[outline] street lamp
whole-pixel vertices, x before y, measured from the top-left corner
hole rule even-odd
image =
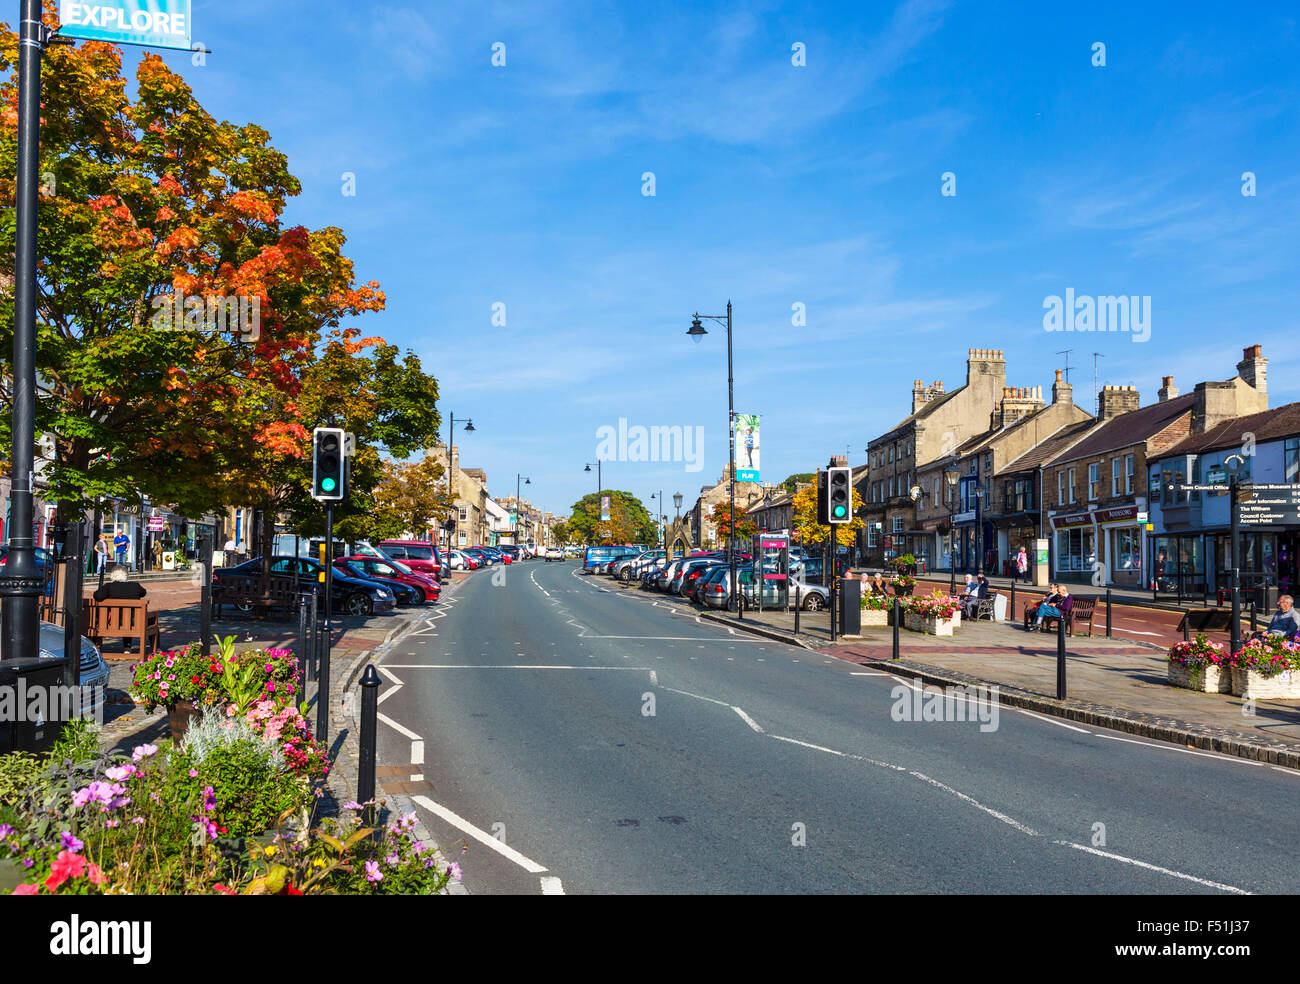
[[[984,576],[984,558],[982,532],[982,513],[981,506],[984,490],[977,485],[973,492],[976,502],[975,508],[976,518],[977,576]]]
[[[454,460],[452,452],[452,445],[454,437],[455,422],[454,413],[450,413],[447,445],[448,467],[448,495],[450,502],[449,509],[455,511],[458,498],[454,490]],[[462,426],[466,432],[473,432],[475,429],[471,419],[466,419]],[[452,549],[452,531],[447,530],[447,543],[448,549]]]
[[[601,476],[601,462],[599,458],[596,464],[598,480],[598,486],[597,490],[599,494],[603,487]],[[587,463],[584,469],[585,472],[591,472],[591,464]]]
[[[651,493],[650,498],[655,501],[657,497],[658,507],[656,512],[662,513],[665,506],[663,493],[661,489],[657,494]],[[665,557],[667,552],[666,528],[661,521],[661,542],[665,552]],[[666,515],[661,516],[662,521],[666,522]]]
[[[519,546],[519,538],[518,534],[519,520],[521,513],[520,482],[521,475],[517,473],[517,488],[515,502],[515,510],[513,536],[515,546]],[[531,484],[530,478],[523,477],[524,484]]]
[[[956,561],[954,547],[955,525],[956,499],[955,490],[961,474],[955,458],[952,463],[943,473],[949,490],[948,501],[950,517],[949,530],[950,595],[955,594],[955,565]]]
[[[734,587],[737,583],[737,562],[735,546],[736,519],[735,514],[735,458],[733,342],[732,303],[728,301],[725,315],[700,315],[697,311],[686,334],[697,344],[707,332],[702,323],[703,318],[719,324],[725,323],[727,332],[728,390],[729,477],[730,509],[730,533],[728,550],[730,565],[730,583]],[[739,592],[733,591],[734,600],[740,615]],[[729,608],[733,600],[730,596],[728,602]]]

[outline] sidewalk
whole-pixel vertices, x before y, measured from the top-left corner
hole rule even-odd
[[[962,621],[953,637],[928,636],[904,630],[900,632],[900,660],[892,661],[892,628],[865,628],[861,639],[840,639],[830,644],[828,619],[823,614],[801,619],[800,635],[794,635],[792,612],[747,612],[742,622],[733,616],[703,612],[700,618],[776,638],[828,655],[943,686],[997,685],[1002,702],[1085,723],[1300,769],[1300,701],[1266,700],[1249,704],[1239,697],[1199,693],[1168,685],[1164,647],[1123,639],[1067,637],[1068,700],[1056,701],[1056,636],[1027,633],[1017,624]]]

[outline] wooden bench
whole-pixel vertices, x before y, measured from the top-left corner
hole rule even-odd
[[[291,613],[296,609],[299,594],[302,590],[296,577],[268,576],[252,574],[220,572],[218,582],[214,583],[212,597],[215,615],[220,617],[222,606],[226,604],[234,605],[238,611],[249,612],[259,608],[282,608]]]
[[[132,600],[108,599],[100,602],[87,597],[83,603],[81,632],[102,648],[102,641],[107,638],[121,638],[126,652],[126,640],[136,639],[140,656],[150,655],[157,652],[160,647],[160,629],[158,623],[158,612],[149,612],[147,599]],[[152,650],[147,649],[149,640],[153,642]]]
[[[1088,638],[1093,635],[1093,621],[1096,603],[1096,599],[1084,599],[1076,597],[1069,613],[1065,617],[1067,634],[1071,636],[1075,634],[1075,623],[1086,623],[1088,628]],[[1047,616],[1042,621],[1043,632],[1048,631],[1049,623],[1053,623],[1057,620],[1055,616]]]

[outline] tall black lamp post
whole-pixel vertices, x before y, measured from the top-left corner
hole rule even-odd
[[[598,458],[596,465],[598,480],[598,485],[597,490],[598,494],[602,491],[603,487],[601,475],[601,462]],[[589,473],[591,470],[591,464],[587,463],[585,466],[584,471]]]
[[[735,546],[736,521],[735,514],[735,433],[732,302],[728,301],[725,315],[701,315],[696,312],[687,333],[697,344],[708,331],[702,326],[702,320],[711,320],[719,324],[725,324],[727,333],[729,436],[729,468],[730,520],[729,554],[731,585],[737,585],[737,560]],[[739,592],[732,593],[738,613],[740,609]],[[729,597],[729,607],[733,601]]]
[[[944,477],[948,487],[948,501],[950,517],[948,536],[949,540],[950,584],[950,595],[955,594],[955,569],[956,565],[955,536],[955,519],[957,499],[956,494],[956,488],[961,476],[961,471],[957,468],[955,458],[951,466],[944,471]]]
[[[455,492],[454,460],[452,452],[452,446],[454,438],[455,420],[453,412],[449,416],[448,440],[447,444],[448,466],[448,494],[451,501],[450,508],[458,515],[456,504],[458,498]],[[475,429],[471,419],[467,419],[462,426],[466,432],[473,432]],[[448,549],[452,549],[452,531],[448,529]]]
[[[520,479],[523,478],[523,484],[531,484],[530,478],[524,477],[517,473],[517,489],[515,503],[515,515],[513,537],[516,546],[520,546],[518,532],[519,524],[519,520],[522,514],[522,505],[520,495]]]

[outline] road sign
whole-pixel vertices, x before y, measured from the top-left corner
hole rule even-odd
[[[1300,525],[1300,486],[1254,486],[1254,495],[1250,501],[1239,502],[1239,512],[1240,522],[1245,525]]]
[[[1215,484],[1227,483],[1227,468],[1218,467],[1208,469],[1206,479],[1208,483]]]
[[[59,36],[154,47],[191,50],[191,0],[61,0]]]

